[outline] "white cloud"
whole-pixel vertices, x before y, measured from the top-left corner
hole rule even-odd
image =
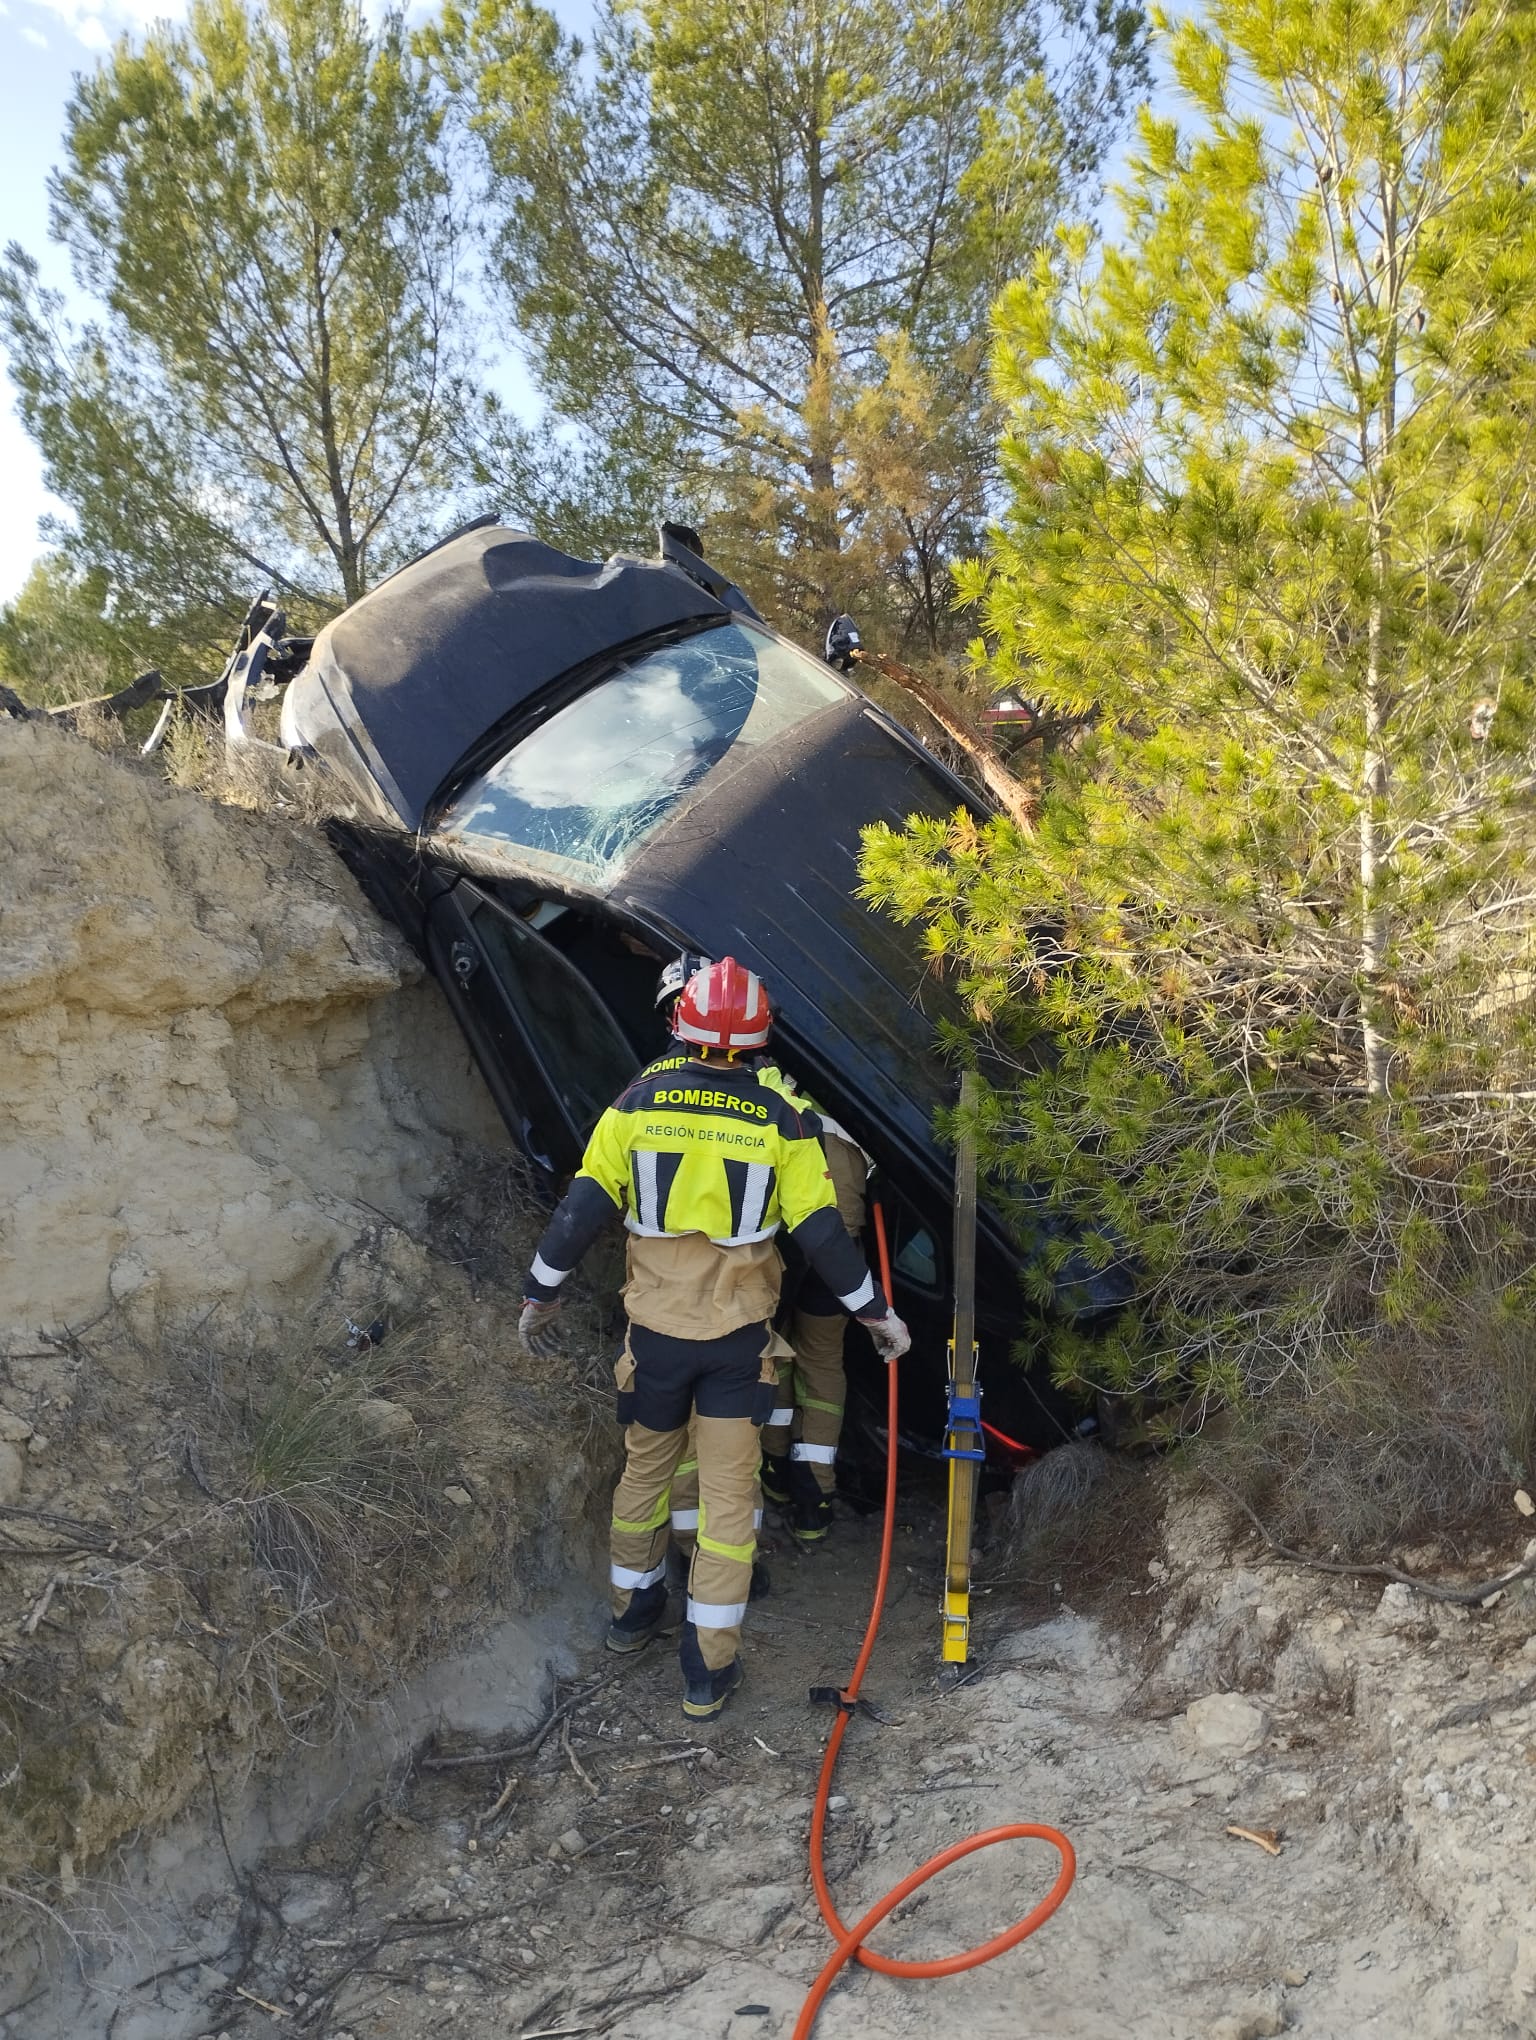
[[[92,52],[105,51],[124,30],[140,34],[158,22],[182,20],[189,10],[190,0],[29,0],[32,6],[54,18],[70,36]],[[371,23],[379,24],[389,10],[388,0],[364,0],[364,13]],[[413,20],[432,13],[437,0],[405,0],[406,12]],[[9,11],[8,0],[0,0],[0,16]],[[571,11],[568,6],[561,9],[562,18]]]
[[[178,0],[32,0],[32,5],[53,16],[63,29],[85,47],[94,51],[105,50],[122,30],[143,31],[158,20],[179,17],[185,10]]]
[[[48,46],[47,37],[37,29],[29,25],[23,25],[19,31],[24,40],[37,48],[46,50]]]

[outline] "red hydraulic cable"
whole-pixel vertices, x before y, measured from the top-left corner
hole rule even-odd
[[[981,1430],[995,1439],[1011,1454],[1020,1459],[1027,1459],[1036,1456],[1034,1448],[1015,1440],[986,1420],[981,1419]]]
[[[1069,1839],[1054,1827],[1031,1823],[1006,1824],[975,1834],[944,1849],[900,1881],[850,1929],[838,1915],[826,1880],[823,1852],[828,1803],[840,1747],[874,1649],[887,1591],[894,1536],[897,1466],[898,1364],[888,1365],[888,1453],[882,1541],[875,1593],[863,1644],[828,1738],[816,1794],[810,1840],[810,1869],[822,1916],[836,1944],[806,1999],[793,2032],[793,2040],[809,2040],[829,1990],[850,1960],[889,1976],[928,1979],[951,1975],[982,1965],[1025,1940],[1058,1909],[1075,1879],[1075,1854]],[[1006,1841],[1030,1839],[1049,1841],[1062,1861],[1052,1890],[1023,1919],[986,1942],[943,1959],[921,1962],[896,1960],[863,1946],[868,1934],[911,1893],[952,1864],[981,1849]],[[884,1213],[877,1200],[873,1207],[881,1277],[888,1298],[892,1293]]]

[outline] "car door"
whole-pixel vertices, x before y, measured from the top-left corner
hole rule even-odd
[[[428,926],[428,953],[508,1125],[532,1160],[556,1182],[574,1172],[597,1118],[637,1072],[640,1064],[619,1026],[587,980],[526,918],[466,877],[431,905]]]

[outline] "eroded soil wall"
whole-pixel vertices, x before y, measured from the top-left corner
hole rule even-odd
[[[0,1885],[0,2014],[17,2002],[50,1952],[48,1907],[69,1911],[184,1809],[300,1762],[433,1659],[556,1594],[593,1595],[592,1504],[614,1450],[603,1396],[574,1361],[532,1364],[515,1349],[517,1279],[537,1217],[495,1111],[440,994],[314,830],[169,787],[143,766],[44,724],[0,719]]]
[[[405,1221],[420,1212],[463,1143],[499,1148],[503,1129],[438,994],[398,936],[372,912],[321,836],[279,819],[212,803],[41,723],[0,721],[0,1327],[22,1334],[94,1318],[116,1299],[147,1335],[159,1319],[224,1304],[283,1317],[319,1292],[335,1259],[380,1213]]]

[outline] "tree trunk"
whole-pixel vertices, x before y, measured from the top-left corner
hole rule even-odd
[[[335,523],[331,547],[341,577],[345,602],[350,605],[365,592],[361,561],[337,438],[332,381],[332,367],[323,246],[317,239],[314,256],[317,334],[319,341],[319,401],[322,442]]]
[[[1394,178],[1383,177],[1380,193],[1382,241],[1378,257],[1378,308],[1387,314],[1381,357],[1381,393],[1376,418],[1376,464],[1369,459],[1369,426],[1365,424],[1363,465],[1367,480],[1372,567],[1375,579],[1367,620],[1367,650],[1359,832],[1361,1029],[1366,1089],[1373,1096],[1388,1095],[1392,1044],[1382,1025],[1381,991],[1390,943],[1390,911],[1385,899],[1384,842],[1389,787],[1384,608],[1392,578],[1392,470],[1396,433],[1397,316],[1401,277],[1397,240],[1397,188]]]
[[[837,434],[834,414],[837,349],[826,293],[825,213],[829,174],[823,153],[829,83],[818,38],[811,88],[812,116],[808,131],[806,159],[808,211],[805,240],[805,293],[810,357],[804,411],[806,433],[808,490],[806,532],[809,545],[820,559],[830,561],[841,551],[835,468]],[[816,575],[823,601],[836,602],[827,572]]]
[[[836,427],[834,418],[836,343],[824,301],[813,311],[812,336],[813,356],[805,404],[808,455],[806,465],[808,479],[807,538],[818,557],[834,560],[841,549],[835,469]],[[822,597],[833,602],[835,592],[825,574],[819,577]]]
[[[1360,966],[1363,1049],[1367,1092],[1385,1096],[1389,1090],[1390,1043],[1380,1026],[1380,988],[1386,964],[1390,930],[1389,911],[1382,896],[1381,811],[1389,787],[1382,713],[1381,643],[1382,625],[1380,597],[1372,601],[1368,627],[1368,656],[1365,698],[1365,746],[1362,760],[1359,853],[1361,900]]]
[[[966,716],[937,689],[888,656],[866,651],[854,654],[863,663],[873,666],[919,704],[966,756],[987,791],[1025,835],[1034,835],[1038,808],[1036,795],[1006,767],[988,738],[972,724]]]

